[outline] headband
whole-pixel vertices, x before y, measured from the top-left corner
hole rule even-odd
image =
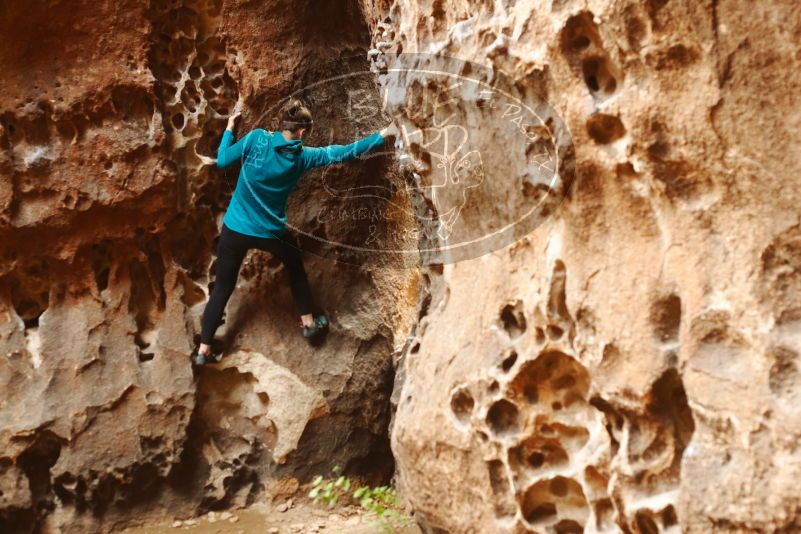
[[[282,120],[282,124],[292,125],[299,126],[312,126],[313,124],[313,120],[303,121]]]

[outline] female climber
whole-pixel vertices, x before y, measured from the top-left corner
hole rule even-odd
[[[281,262],[288,271],[291,292],[298,312],[303,336],[311,340],[327,328],[329,322],[324,314],[313,316],[313,301],[297,240],[286,228],[286,206],[288,198],[305,170],[353,159],[368,151],[383,145],[386,137],[395,136],[398,130],[392,125],[348,145],[332,145],[324,147],[303,146],[302,137],[313,124],[311,111],[300,101],[291,98],[282,111],[280,131],[271,132],[260,129],[252,130],[235,143],[233,130],[241,111],[238,105],[230,117],[218,149],[216,165],[222,169],[241,161],[241,168],[236,187],[224,217],[217,248],[216,279],[202,317],[200,345],[192,353],[192,362],[196,365],[219,362],[223,353],[212,350],[212,339],[221,321],[224,309],[234,289],[242,261],[249,249],[254,248],[269,252]]]

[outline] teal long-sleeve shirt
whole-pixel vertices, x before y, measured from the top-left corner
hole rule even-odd
[[[233,231],[252,236],[270,238],[281,236],[286,230],[286,207],[289,196],[303,172],[313,168],[348,161],[384,144],[384,138],[377,132],[347,145],[331,145],[323,147],[308,147],[303,145],[301,140],[286,140],[280,132],[268,132],[262,129],[254,129],[235,143],[233,133],[228,130],[224,132],[217,154],[217,166],[221,168],[227,167],[241,160],[242,164],[234,193],[222,222]]]

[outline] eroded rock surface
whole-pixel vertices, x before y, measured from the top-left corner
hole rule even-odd
[[[408,352],[392,435],[402,489],[432,533],[534,532],[787,532],[799,530],[799,339],[799,131],[801,116],[797,102],[801,9],[796,2],[694,1],[689,0],[506,2],[396,0],[373,10],[374,44],[386,52],[449,54],[503,71],[514,81],[509,89],[521,100],[544,97],[566,121],[575,145],[575,176],[559,194],[564,202],[538,229],[516,244],[472,260],[427,270],[431,297]],[[437,87],[450,107],[481,144],[502,136],[462,87]],[[497,186],[508,192],[503,209],[526,197],[526,185],[513,149],[501,144],[510,161],[493,166]],[[475,189],[464,207],[465,221],[502,214],[491,192]],[[400,98],[394,114],[422,129],[435,113],[413,98]],[[435,172],[422,161],[420,174]]]
[[[256,127],[272,128],[270,111],[281,99],[345,61],[366,68],[370,34],[356,2],[333,6],[309,2],[224,2],[220,0],[180,0],[160,2],[37,2],[0,5],[0,64],[5,72],[0,105],[0,444],[0,531],[106,532],[152,516],[183,516],[296,490],[299,482],[336,464],[384,479],[393,471],[387,432],[392,381],[392,353],[402,340],[417,298],[415,272],[378,265],[337,263],[309,254],[306,264],[319,306],[328,311],[333,323],[325,345],[311,349],[302,338],[283,267],[263,253],[248,257],[219,335],[232,355],[222,366],[193,375],[188,358],[212,280],[214,240],[238,170],[220,171],[209,166],[232,105],[241,98],[246,106],[240,131]],[[289,210],[293,224],[322,239],[340,242],[361,228],[353,221],[316,221],[321,205],[337,208],[337,201],[319,193],[313,173],[301,185]],[[312,103],[319,128],[310,145],[349,141],[384,126],[380,115],[360,124],[337,124],[351,86],[344,81]],[[337,169],[341,183],[388,183],[393,174],[382,158]],[[323,136],[334,124],[333,139]]]
[[[796,2],[658,0],[517,2],[440,1],[314,2],[174,0],[167,2],[6,2],[0,8],[4,82],[0,105],[0,518],[3,531],[107,532],[148,516],[180,516],[294,491],[307,476],[336,463],[380,475],[392,466],[386,437],[394,354],[416,312],[415,339],[407,345],[392,402],[397,405],[392,442],[401,488],[429,532],[792,532],[798,529],[799,360],[799,170],[799,7]],[[236,173],[206,166],[236,99],[245,101],[244,127],[269,126],[271,108],[290,92],[340,71],[367,70],[385,52],[446,53],[504,72],[508,92],[524,103],[546,99],[568,126],[575,151],[549,198],[555,201],[541,225],[515,244],[461,263],[432,266],[421,275],[419,304],[416,273],[386,265],[334,263],[311,256],[306,263],[319,300],[334,320],[326,345],[314,351],[301,342],[283,269],[263,254],[249,256],[220,334],[233,356],[224,365],[193,376],[187,358],[212,278],[214,237]],[[453,240],[468,228],[491,228],[493,219],[541,198],[544,184],[529,180],[514,148],[458,88],[437,87],[480,146],[501,147],[464,162],[493,172],[495,187],[471,190],[437,237]],[[373,91],[372,82],[354,78],[312,94],[316,123],[331,126],[310,143],[344,142],[383,126],[380,114],[358,125],[339,120],[350,90]],[[365,226],[353,220],[319,220],[319,211],[339,205],[307,179],[293,198],[289,218],[312,235],[347,244],[364,238]],[[402,84],[389,78],[378,84],[402,97],[386,110],[422,130],[432,117],[425,84]],[[341,187],[400,181],[385,159],[375,158],[333,174]],[[417,161],[423,182],[432,178],[431,161]],[[444,217],[449,199],[426,198]],[[422,158],[421,143],[407,147],[412,158]]]

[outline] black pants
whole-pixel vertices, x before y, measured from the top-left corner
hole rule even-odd
[[[288,231],[279,238],[264,238],[249,236],[232,230],[223,224],[217,248],[216,278],[209,301],[205,308],[201,323],[201,343],[210,344],[221,321],[224,309],[234,289],[241,264],[249,249],[254,248],[270,253],[282,263],[289,273],[290,287],[299,315],[312,313],[313,300],[306,273],[302,261],[302,254],[295,237]]]

